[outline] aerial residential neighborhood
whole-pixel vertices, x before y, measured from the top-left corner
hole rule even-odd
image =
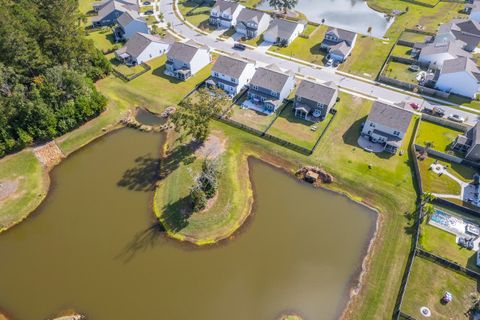
[[[312,319],[480,319],[480,8],[480,0],[247,0],[87,0],[23,1],[4,0],[0,18],[0,320],[27,319],[79,320],[84,319],[239,319],[303,320]]]

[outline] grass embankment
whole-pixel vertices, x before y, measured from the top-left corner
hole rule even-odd
[[[246,156],[253,156],[278,165],[287,171],[292,173],[303,165],[321,165],[335,177],[335,182],[327,187],[333,190],[347,194],[356,200],[364,202],[377,208],[382,212],[378,241],[374,250],[374,257],[370,262],[370,271],[365,278],[365,289],[361,291],[357,299],[363,303],[356,303],[351,310],[350,317],[375,319],[382,319],[393,311],[396,296],[410,246],[410,237],[407,220],[404,214],[413,210],[416,196],[413,185],[408,153],[389,157],[383,154],[379,155],[365,152],[357,147],[356,143],[360,130],[360,126],[370,109],[372,102],[351,96],[342,97],[340,111],[322,140],[316,152],[309,158],[244,132],[216,122],[213,123],[214,130],[220,130],[228,140],[228,150],[224,156],[226,164],[217,202],[215,209],[193,216],[192,221],[182,215],[183,229],[169,230],[178,238],[191,237],[209,242],[214,237],[212,233],[226,203],[231,202],[238,209],[237,213],[224,214],[226,221],[222,226],[236,226],[228,220],[233,216],[242,217],[243,207],[236,204],[246,203],[245,195],[251,194],[248,188],[230,198],[233,192],[224,188],[226,181],[231,181],[233,190],[249,185],[246,163]],[[195,168],[197,164],[188,161],[174,166],[165,179],[161,182],[155,198],[155,205],[160,211],[163,207],[170,209],[185,199],[188,188],[192,182],[188,167]],[[406,150],[412,133],[410,128],[402,150]],[[234,230],[226,228],[221,231],[226,234]],[[165,212],[157,212],[160,216]],[[209,222],[210,214],[213,218]],[[173,215],[175,211],[167,214]]]
[[[432,314],[431,319],[459,319],[464,318],[463,314],[472,306],[472,296],[478,296],[477,285],[477,281],[458,273],[445,268],[435,263],[420,257],[416,257],[414,261],[402,307],[402,311],[418,319],[424,318],[420,312],[420,308],[424,306],[429,308]],[[453,294],[453,301],[447,304],[442,304],[441,300],[446,290]]]

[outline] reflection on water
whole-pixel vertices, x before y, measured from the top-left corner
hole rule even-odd
[[[368,34],[368,28],[372,27],[371,35],[377,37],[383,37],[393,21],[393,19],[388,22],[382,13],[375,11],[368,7],[367,2],[363,0],[300,0],[295,9],[296,10],[305,14],[308,19],[313,22],[322,23],[324,18],[324,24],[349,30],[363,34]],[[256,7],[260,9],[269,9],[268,0]]]
[[[252,319],[274,319],[284,310],[296,310],[308,319],[334,319],[345,304],[351,279],[359,267],[375,222],[375,215],[369,210],[335,194],[317,190],[257,161],[252,162],[252,171],[256,194],[256,214],[240,235],[226,244],[204,249],[186,247],[164,237],[162,227],[153,219],[149,203],[152,199],[152,185],[161,139],[159,135],[142,133],[131,129],[122,129],[95,142],[71,156],[52,172],[54,188],[42,206],[29,220],[0,236],[0,305],[17,319],[26,320],[44,319],[53,313],[70,308],[86,313],[89,319],[142,320],[165,319],[173,320]]]

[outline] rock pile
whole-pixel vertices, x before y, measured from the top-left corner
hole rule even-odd
[[[334,180],[332,175],[328,173],[323,169],[318,167],[309,166],[305,166],[300,169],[296,172],[296,176],[300,179],[304,180],[312,184],[317,187],[321,184],[329,184],[333,182]]]

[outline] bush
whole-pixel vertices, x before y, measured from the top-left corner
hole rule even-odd
[[[204,191],[197,185],[196,185],[191,188],[190,195],[191,200],[193,205],[193,210],[196,212],[200,211],[206,208],[207,202],[207,198]]]

